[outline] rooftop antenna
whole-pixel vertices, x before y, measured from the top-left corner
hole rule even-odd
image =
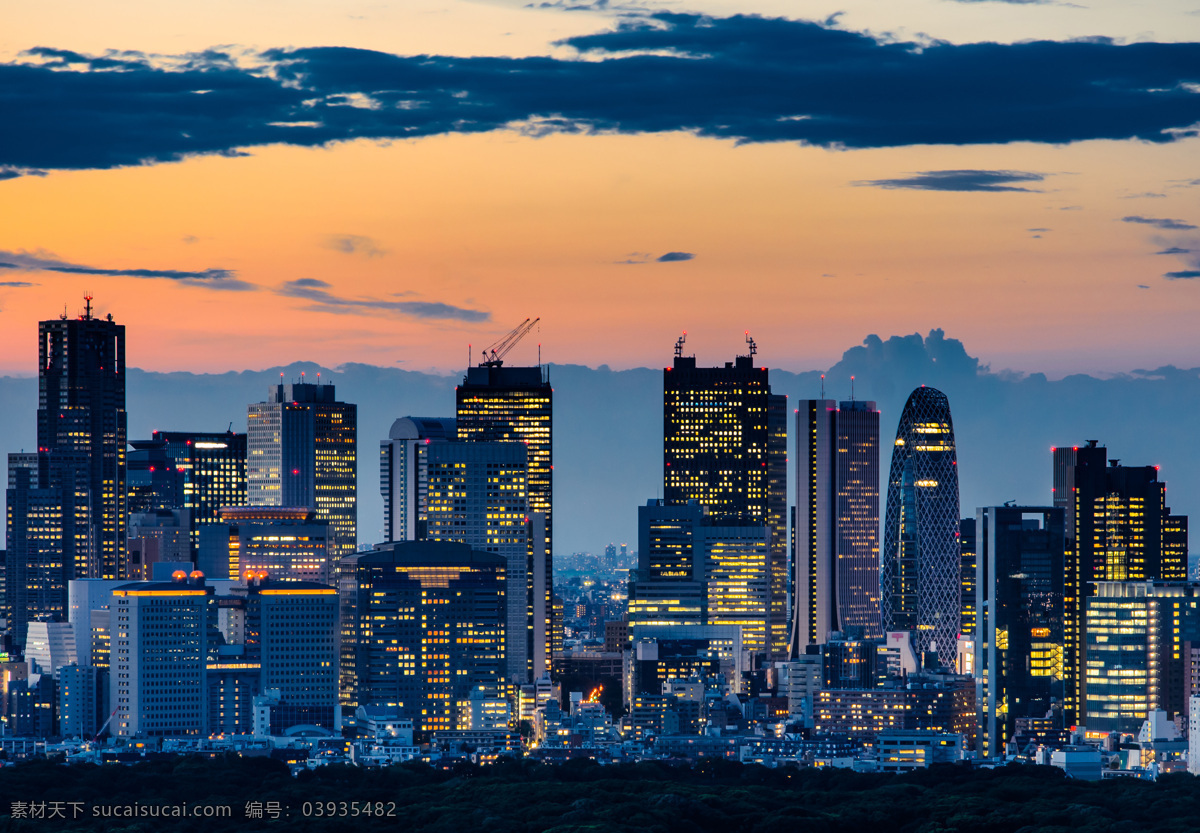
[[[686,341],[687,335],[686,331],[683,331],[682,335],[676,340],[674,357],[678,358],[682,357],[682,349]]]
[[[748,329],[745,334],[746,338],[746,342],[749,346],[749,353],[751,358],[753,359],[757,352],[757,348],[755,342],[750,334]]]
[[[851,402],[855,401],[854,386],[855,377],[852,374],[851,379]]]
[[[822,373],[820,376],[821,383],[820,384],[820,397],[823,401],[825,398],[825,390],[824,386],[825,378],[825,374]]]
[[[84,320],[91,320],[91,302],[93,298],[92,294],[89,292],[84,296],[85,302],[85,313]]]

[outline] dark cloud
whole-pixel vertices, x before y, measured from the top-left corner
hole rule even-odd
[[[35,283],[20,281],[7,281],[5,282],[0,282],[0,287],[13,288],[26,288],[40,285]],[[4,268],[8,264],[0,264],[0,268]]]
[[[274,49],[248,56],[244,65],[217,51],[164,59],[115,52],[99,57],[43,48],[0,67],[0,99],[7,127],[0,137],[0,164],[24,168],[102,168],[177,160],[195,154],[239,154],[241,149],[275,143],[315,147],[352,139],[386,140],[514,128],[532,132],[688,133],[743,142],[793,141],[834,148],[1127,139],[1167,142],[1195,134],[1200,118],[1200,43],[1141,43],[1121,45],[1106,41],[949,44],[935,41],[900,42],[833,28],[835,24],[744,16],[717,18],[662,12],[624,20],[611,30],[562,41],[590,60],[491,57],[405,56],[341,47]]]
[[[6,166],[0,165],[0,181],[2,181],[27,176],[45,177],[48,172],[43,170],[10,166]]]
[[[418,318],[482,322],[489,321],[491,317],[489,312],[460,307],[438,302],[416,301],[390,301],[372,298],[348,298],[335,295],[328,291],[332,285],[319,279],[304,278],[287,282],[277,290],[277,294],[304,299],[313,302],[312,310],[340,314],[369,314],[373,312],[397,313]]]
[[[1147,285],[1141,284],[1138,284],[1136,288],[1145,290],[1151,288]]]
[[[1027,192],[1039,190],[1011,184],[1025,182],[1042,182],[1046,175],[1041,173],[1003,170],[943,170],[921,172],[899,178],[875,180],[855,181],[854,185],[898,189],[969,192],[1010,192],[1015,191]]]
[[[203,286],[207,288],[240,291],[255,289],[254,285],[238,280],[233,270],[213,268],[197,271],[132,268],[104,268],[75,264],[60,260],[49,253],[40,251],[36,253],[0,251],[0,257],[6,259],[0,263],[0,268],[21,271],[37,272],[41,271],[71,274],[175,280],[189,285]]]
[[[695,258],[694,253],[676,251],[672,251],[659,256],[656,260],[661,263],[689,261]]]
[[[1028,228],[1027,230],[1028,232],[1037,233],[1048,232],[1052,230],[1049,228],[1040,227],[1036,228]]]
[[[1163,277],[1169,280],[1192,279],[1200,278],[1200,270],[1184,270],[1165,273]]]
[[[1177,247],[1171,247],[1155,252],[1158,255],[1179,255],[1188,254],[1192,251],[1189,249]]]
[[[333,250],[347,254],[359,254],[371,258],[385,255],[387,251],[379,246],[369,237],[358,235],[350,235],[331,235],[325,240],[325,245]]]
[[[1164,230],[1194,230],[1198,227],[1181,220],[1164,218],[1153,218],[1134,215],[1121,218],[1123,222],[1149,225]]]

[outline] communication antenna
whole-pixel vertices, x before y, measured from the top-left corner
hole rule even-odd
[[[823,372],[820,376],[820,397],[823,401],[825,398],[825,389],[824,385],[825,379],[825,375]]]
[[[753,359],[757,352],[757,347],[753,339],[748,330],[745,332],[746,342],[749,346],[749,353],[751,358]]]
[[[855,399],[854,386],[855,377],[853,375],[850,377],[851,383],[851,399],[852,403]]]
[[[676,358],[682,357],[682,352],[683,346],[686,342],[687,334],[684,330],[682,334],[676,341],[674,354]]]

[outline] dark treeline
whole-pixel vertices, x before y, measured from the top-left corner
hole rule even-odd
[[[461,763],[447,772],[412,763],[376,771],[333,765],[291,777],[282,763],[268,759],[231,757],[225,760],[169,759],[129,766],[67,766],[41,761],[0,769],[0,829],[30,831],[102,829],[157,832],[267,829],[350,831],[373,829],[541,833],[587,831],[766,833],[934,833],[1048,833],[1060,831],[1194,831],[1200,816],[1200,780],[1188,775],[1166,775],[1154,783],[1125,779],[1091,783],[1067,780],[1058,769],[1026,766],[977,771],[959,767],[937,767],[903,776],[865,775],[834,769],[769,769],[711,760],[692,767],[647,763],[601,767],[590,761],[574,761],[561,766],[506,760],[486,768]],[[230,818],[95,818],[93,807],[184,804],[231,807]],[[77,802],[64,819],[14,818],[13,803]],[[276,802],[281,819],[246,817]],[[372,815],[350,816],[355,803],[372,805]],[[333,818],[317,816],[325,802],[334,802]],[[385,813],[394,802],[393,817],[374,815],[382,803]]]

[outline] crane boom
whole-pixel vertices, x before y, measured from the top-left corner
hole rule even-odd
[[[484,360],[478,366],[483,367],[501,367],[503,363],[503,358],[540,321],[540,317],[532,320],[528,318],[502,338],[481,352]]]

